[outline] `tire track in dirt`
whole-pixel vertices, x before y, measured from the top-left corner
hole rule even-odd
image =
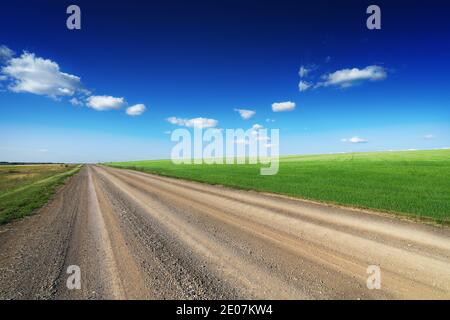
[[[200,184],[124,170],[105,169],[108,173],[126,182],[137,192],[147,191],[158,195],[167,202],[177,206],[191,207],[205,215],[213,216],[219,223],[239,225],[243,232],[252,233],[258,237],[277,241],[279,245],[316,262],[318,266],[326,265],[336,272],[345,273],[351,277],[357,278],[360,283],[366,280],[366,268],[371,264],[379,264],[382,268],[386,290],[384,294],[388,293],[398,297],[448,297],[450,288],[449,260],[450,244],[447,230],[375,215],[360,213],[360,217],[354,217],[355,213],[339,209],[343,222],[332,224],[341,217],[331,212],[337,208],[315,205],[315,212],[322,206],[323,213],[331,216],[331,222],[321,225],[301,218],[305,215],[312,215],[300,201],[293,201],[285,208],[285,199],[275,199],[283,202],[276,211],[272,210],[277,205],[273,197]],[[296,203],[298,215],[293,217],[292,209]],[[290,216],[278,214],[282,210],[291,212]],[[264,207],[264,201],[272,200],[269,207]],[[352,233],[347,232],[349,227],[357,230]],[[208,188],[213,195],[203,191]],[[245,198],[254,198],[245,203]],[[363,227],[373,222],[374,226]]]

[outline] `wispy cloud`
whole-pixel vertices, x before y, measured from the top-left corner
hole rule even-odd
[[[126,110],[126,114],[132,116],[138,116],[145,112],[146,108],[144,104],[136,104],[136,105],[128,107]]]
[[[361,69],[357,68],[350,68],[338,70],[330,73],[323,74],[319,80],[314,81],[310,79],[307,81],[303,79],[311,70],[306,69],[302,66],[299,73],[301,79],[298,86],[301,93],[311,89],[316,89],[322,87],[328,87],[332,86],[342,88],[347,88],[366,81],[380,81],[387,78],[387,72],[385,68],[377,65],[372,65]]]
[[[257,113],[253,110],[243,109],[233,109],[239,113],[242,119],[247,120],[254,116]]]
[[[374,66],[368,66],[362,69],[355,68],[349,69],[344,69],[336,71],[332,73],[327,74],[322,77],[325,81],[317,83],[315,87],[328,86],[337,86],[343,88],[349,87],[361,82],[366,81],[377,81],[384,80],[387,76],[386,69],[380,66],[372,65]]]
[[[279,112],[292,111],[295,109],[296,105],[294,102],[288,101],[287,102],[283,102],[273,103],[272,106],[272,111],[275,112]]]
[[[0,63],[3,63],[9,61],[15,54],[15,52],[6,46],[4,45],[0,45]]]
[[[429,140],[434,139],[436,136],[432,134],[428,134],[424,136],[424,139]]]
[[[356,144],[361,143],[367,143],[368,141],[367,139],[361,138],[357,136],[354,137],[346,139],[348,138],[344,138],[340,140],[343,142],[347,142]]]
[[[313,86],[313,84],[303,80],[302,79],[299,83],[299,91],[302,92],[303,92],[309,89]]]
[[[69,101],[72,105],[77,106],[81,106],[85,104],[82,101],[75,97],[71,98]]]
[[[302,78],[306,77],[311,70],[302,65],[299,70],[299,76]]]
[[[189,119],[174,117],[170,117],[166,119],[169,123],[190,128],[212,128],[217,126],[218,125],[218,121],[214,119],[203,118],[201,117]]]

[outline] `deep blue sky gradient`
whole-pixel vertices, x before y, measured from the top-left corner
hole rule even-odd
[[[292,154],[403,149],[425,149],[450,147],[450,5],[443,1],[242,1],[3,1],[0,13],[0,43],[9,47],[19,55],[25,50],[58,63],[63,72],[80,76],[83,84],[95,94],[125,97],[129,104],[144,103],[148,110],[140,117],[129,117],[122,111],[99,112],[89,108],[72,106],[65,97],[59,101],[44,96],[10,92],[3,86],[0,92],[0,161],[68,161],[81,162],[165,158],[169,157],[171,145],[170,136],[163,132],[176,128],[165,120],[172,115],[183,118],[203,117],[217,119],[221,128],[247,128],[256,123],[281,130],[280,148],[283,154]],[[345,89],[330,87],[298,92],[299,72],[300,65],[315,66],[314,77],[341,69],[377,65],[387,68],[387,79],[376,82],[367,82]],[[82,31],[69,31],[65,26],[66,18],[65,9],[70,4],[80,5],[82,12]],[[371,31],[366,28],[366,7],[374,3],[380,5],[382,12],[382,30]],[[272,113],[271,103],[292,100],[298,105],[293,112]],[[246,121],[241,119],[233,108],[253,109],[257,112],[255,117]],[[362,144],[343,143],[341,138],[364,137],[369,142]],[[266,118],[276,119],[274,123],[265,123]],[[431,134],[434,139],[424,139]]]

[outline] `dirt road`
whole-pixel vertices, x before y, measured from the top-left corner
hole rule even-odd
[[[52,201],[35,215],[0,228],[0,298],[8,299],[209,299],[262,298],[285,299],[315,299],[450,298],[450,233],[448,228],[433,227],[389,217],[333,207],[282,197],[230,189],[124,170],[95,166],[84,166],[56,195]],[[68,290],[66,269],[71,265],[79,266],[81,271],[81,290]],[[366,283],[368,265],[380,266],[381,273],[381,289],[368,290]]]

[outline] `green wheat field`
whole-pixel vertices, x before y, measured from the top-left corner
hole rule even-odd
[[[323,155],[286,156],[280,159],[280,168],[278,174],[273,176],[260,176],[259,171],[261,165],[206,165],[175,165],[170,160],[119,162],[106,164],[111,166],[136,170],[168,176],[250,190],[269,192],[341,205],[407,215],[417,218],[427,219],[446,224],[450,221],[450,150],[446,150],[354,153]]]

